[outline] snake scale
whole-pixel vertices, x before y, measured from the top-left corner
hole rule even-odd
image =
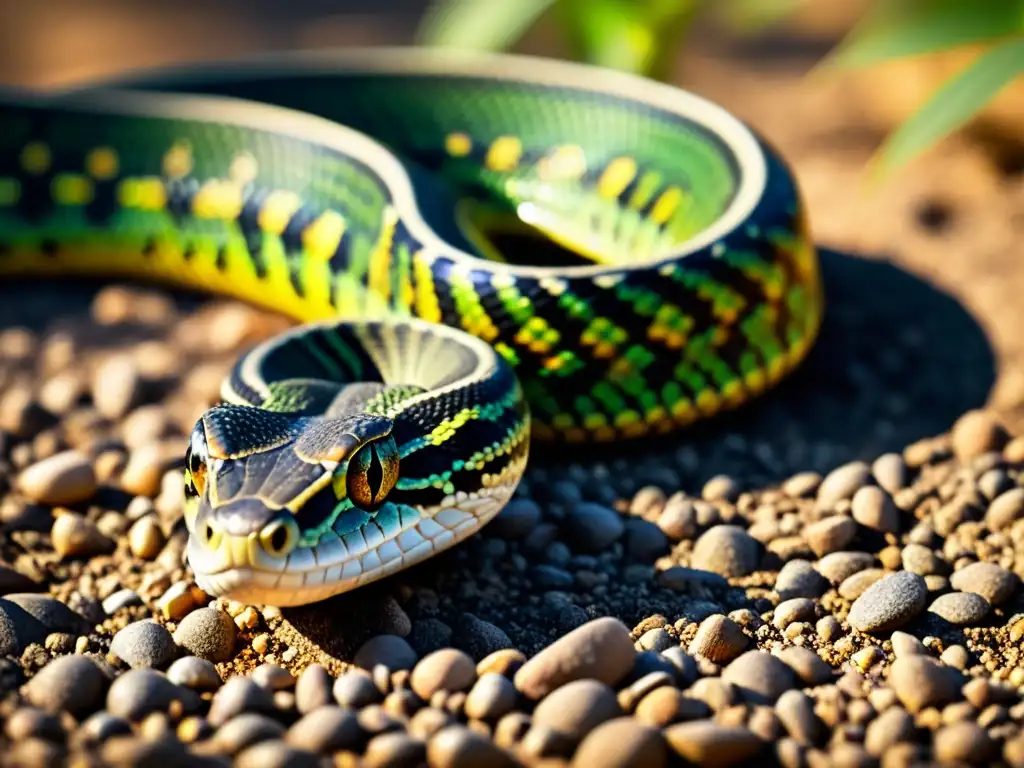
[[[565,444],[635,440],[672,431],[745,402],[778,381],[803,358],[818,333],[823,303],[819,266],[797,186],[785,164],[761,137],[718,106],[675,87],[588,66],[519,56],[446,53],[408,48],[280,55],[253,60],[160,69],[59,93],[0,92],[0,274],[8,278],[75,275],[144,280],[231,296],[283,313],[299,324],[242,355],[223,384],[222,399],[199,418],[184,455],[189,562],[202,589],[249,603],[285,606],[315,602],[411,566],[467,538],[492,519],[513,495],[526,466],[531,438]]]

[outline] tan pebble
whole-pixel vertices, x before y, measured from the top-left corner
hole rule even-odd
[[[833,668],[816,653],[808,648],[799,646],[790,646],[783,649],[776,654],[779,659],[790,667],[805,684],[813,686],[821,685],[832,679],[834,672]]]
[[[484,736],[462,725],[453,724],[442,728],[432,735],[427,745],[427,764],[434,768],[474,768],[479,765],[497,768],[511,767],[516,763],[510,755]]]
[[[639,723],[628,717],[620,717],[608,721],[594,728],[583,740],[573,754],[572,765],[578,768],[593,768],[617,766],[643,766],[647,768],[659,768],[667,763],[667,748],[664,740],[657,729]]]
[[[998,605],[1009,599],[1016,591],[1020,583],[1019,577],[1014,573],[996,564],[987,562],[975,562],[955,571],[950,578],[950,585],[955,589],[962,592],[972,592],[980,595],[994,605]]]
[[[760,559],[760,544],[741,527],[732,525],[716,525],[709,529],[696,540],[691,557],[691,567],[712,572],[728,578],[748,575],[757,569]]]
[[[945,664],[956,669],[963,670],[967,668],[969,661],[969,655],[967,650],[963,645],[955,644],[944,649],[940,657],[941,661]]]
[[[255,652],[259,654],[264,654],[269,646],[269,635],[266,633],[260,633],[253,638],[252,643],[252,647]]]
[[[831,553],[843,550],[853,539],[856,534],[856,524],[853,519],[844,515],[836,515],[807,526],[804,530],[804,537],[810,547],[819,558]]]
[[[815,626],[817,636],[826,642],[832,642],[838,639],[843,633],[842,626],[838,620],[832,615],[827,615],[818,621]]]
[[[640,722],[649,725],[663,727],[674,722],[689,721],[708,717],[712,712],[705,702],[695,698],[684,697],[681,691],[672,686],[662,686],[651,691],[638,702],[633,713],[635,718]]]
[[[473,684],[476,678],[475,663],[466,653],[453,648],[445,648],[433,652],[422,658],[413,669],[410,679],[410,687],[423,701],[428,701],[438,690],[451,692],[468,690]]]
[[[252,607],[248,605],[243,611],[233,618],[236,625],[240,629],[252,628],[256,625],[259,619],[259,613]]]
[[[87,557],[112,553],[115,548],[115,543],[104,535],[94,524],[82,515],[65,511],[56,518],[51,529],[51,540],[54,551],[62,558],[69,557]]]
[[[715,663],[725,663],[739,656],[747,647],[750,641],[736,622],[722,614],[715,614],[703,620],[688,648],[690,655],[701,656]]]
[[[662,732],[671,747],[678,755],[692,763],[704,766],[723,766],[738,765],[753,758],[763,752],[767,746],[760,738],[744,727],[727,727],[707,720],[671,725]]]
[[[900,528],[900,518],[899,511],[889,494],[881,488],[876,486],[866,486],[859,489],[852,498],[851,514],[854,520],[861,525],[869,529],[885,533],[898,533]]]
[[[963,678],[960,672],[925,656],[913,655],[897,658],[890,667],[888,681],[903,705],[910,713],[915,714],[927,707],[941,706],[960,699]]]
[[[896,658],[914,655],[927,655],[927,650],[921,641],[915,636],[905,632],[899,631],[894,631],[890,637],[890,641],[892,645],[893,652]]]
[[[868,588],[887,574],[885,570],[874,568],[870,568],[865,570],[857,572],[846,579],[840,584],[837,590],[840,596],[847,600],[856,600]]]
[[[568,683],[553,691],[538,703],[533,713],[533,722],[569,736],[577,740],[584,736],[601,723],[622,715],[614,690],[609,686],[594,680],[577,680]]]
[[[636,653],[628,628],[620,621],[612,617],[602,617],[591,621],[573,630],[542,650],[530,659],[515,673],[514,680],[517,689],[529,698],[536,700],[542,698],[555,689],[572,680],[591,678],[614,686],[631,671],[635,663]]]
[[[490,720],[498,718],[512,710],[516,702],[517,694],[514,686],[508,678],[496,672],[486,672],[479,676],[466,698],[464,710],[470,718],[480,720]]]
[[[508,648],[492,652],[477,663],[476,670],[478,677],[490,672],[495,672],[511,678],[526,660],[525,654],[516,649]]]
[[[129,546],[134,556],[147,560],[152,560],[158,555],[164,545],[165,539],[158,523],[153,515],[139,518],[132,526],[128,534]]]
[[[851,659],[855,666],[865,672],[873,666],[885,660],[885,655],[883,651],[876,646],[867,646],[854,654]]]
[[[73,504],[90,499],[97,492],[97,482],[94,470],[87,457],[79,451],[69,450],[57,454],[29,466],[20,473],[17,484],[22,493],[32,501],[47,505]]]
[[[771,704],[785,691],[795,686],[794,672],[785,663],[765,651],[759,650],[750,650],[731,662],[722,673],[722,680],[735,686],[749,703]]]
[[[1024,514],[1024,488],[1016,487],[1002,493],[992,501],[985,515],[984,522],[991,531],[1001,531],[1009,527]]]
[[[857,490],[871,481],[870,467],[863,461],[854,461],[836,468],[829,473],[822,481],[817,490],[817,506],[822,509],[832,509],[840,502],[851,498]]]
[[[992,414],[982,410],[971,410],[962,415],[954,424],[950,432],[953,452],[961,462],[965,463],[984,453],[1002,449],[1009,440],[1005,429]]]
[[[78,372],[73,370],[63,372],[47,380],[39,389],[38,400],[42,406],[52,413],[60,415],[66,414],[76,406],[84,393],[84,385]]]
[[[160,492],[163,475],[172,456],[168,445],[160,443],[150,443],[132,451],[120,479],[121,487],[130,494],[143,496],[154,497]]]
[[[171,427],[169,414],[163,406],[158,404],[148,404],[134,409],[122,420],[120,433],[127,448],[134,449],[146,444],[157,441],[169,436]]]
[[[693,538],[697,532],[696,510],[693,501],[680,492],[675,494],[668,499],[657,519],[656,523],[666,536],[675,541]]]
[[[815,618],[815,603],[807,598],[794,598],[781,602],[773,611],[772,624],[779,629],[784,629],[794,622],[801,621],[805,622]]]
[[[818,744],[823,738],[827,731],[823,723],[814,711],[814,702],[804,692],[797,690],[789,690],[782,694],[776,703],[775,708],[776,715],[791,737],[804,746],[813,746]]]
[[[179,620],[188,614],[197,604],[193,599],[193,595],[190,588],[190,584],[186,581],[179,581],[167,589],[157,602],[158,608],[166,619]]]
[[[887,709],[872,720],[866,727],[864,745],[869,754],[878,758],[896,743],[913,740],[915,730],[915,725],[913,719],[902,707],[895,706]]]
[[[998,746],[983,728],[972,722],[959,722],[942,727],[935,733],[933,741],[933,750],[936,758],[941,764],[954,765],[965,763],[976,765],[987,765],[996,757]]]
[[[1019,436],[1012,439],[1005,447],[1003,451],[1004,458],[1011,463],[1017,464],[1024,463],[1024,436]]]
[[[801,498],[806,497],[812,494],[816,491],[822,480],[821,475],[812,471],[805,471],[792,476],[782,483],[781,490],[788,496],[792,498]]]
[[[141,381],[136,363],[130,355],[119,354],[107,358],[97,367],[93,375],[91,389],[94,406],[99,413],[108,419],[115,420],[122,418],[137,402],[141,394]]]

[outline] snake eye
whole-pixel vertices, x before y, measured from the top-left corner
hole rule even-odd
[[[192,497],[202,495],[206,487],[207,469],[207,448],[205,432],[201,424],[198,424],[193,431],[188,448],[185,455],[186,473],[186,495]]]
[[[346,491],[348,496],[354,504],[363,509],[370,510],[379,507],[398,481],[399,467],[399,458],[396,444],[392,436],[383,439],[372,441],[359,449],[349,462],[347,470]]]

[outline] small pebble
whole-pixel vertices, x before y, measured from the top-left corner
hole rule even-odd
[[[173,639],[180,646],[193,655],[215,662],[225,661],[233,656],[237,632],[235,625],[228,614],[212,608],[200,608],[190,613],[182,619],[174,633]]]
[[[97,480],[92,466],[86,456],[80,452],[71,450],[59,453],[42,460],[24,469],[18,477],[18,487],[27,498],[34,502],[51,506],[75,504],[92,498],[97,490]]]
[[[94,523],[81,515],[65,511],[56,517],[51,528],[51,541],[54,550],[60,558],[84,558],[113,553],[116,544],[100,531]]]
[[[888,682],[905,708],[914,715],[926,707],[939,707],[960,699],[963,680],[961,673],[928,657],[920,655],[911,655],[896,658],[889,669]]]
[[[164,674],[149,668],[141,668],[131,670],[117,677],[107,692],[106,708],[111,714],[136,722],[151,712],[166,711],[173,701],[180,700],[185,691],[169,680]]]
[[[159,668],[168,664],[176,655],[177,649],[170,633],[163,625],[151,620],[143,620],[129,624],[115,634],[110,645],[110,651],[134,668],[145,667]]]
[[[734,685],[743,695],[746,700],[753,704],[773,704],[781,694],[796,686],[792,669],[779,659],[764,651],[758,650],[750,650],[731,662],[722,673],[722,681]]]
[[[573,680],[589,678],[614,686],[630,672],[635,662],[636,653],[627,627],[620,620],[610,617],[602,617],[591,621],[566,634],[528,660],[515,674],[514,681],[516,688],[527,697],[534,700],[540,699],[557,688]]]
[[[870,553],[853,551],[831,553],[821,558],[816,565],[817,570],[832,584],[838,585],[857,572],[870,568],[875,564],[875,559]]]
[[[599,724],[623,714],[619,706],[615,692],[610,686],[595,680],[575,680],[564,685],[551,692],[537,704],[532,717],[533,723],[539,724],[570,737],[574,740],[579,740]]]
[[[358,650],[353,658],[353,664],[369,671],[378,664],[382,664],[392,671],[412,669],[418,660],[417,654],[405,639],[395,635],[378,635],[365,642]]]
[[[999,749],[998,745],[981,726],[973,722],[958,722],[943,726],[934,734],[933,749],[936,760],[943,765],[989,765],[997,758]]]
[[[469,717],[480,720],[492,720],[500,717],[513,710],[518,695],[512,682],[502,674],[495,672],[489,672],[479,676],[466,698],[464,709]]]
[[[370,676],[363,671],[351,670],[338,677],[333,686],[332,693],[335,701],[342,707],[356,709],[381,701],[382,695]],[[429,696],[421,698],[429,699]]]
[[[132,606],[142,605],[143,601],[135,590],[128,588],[123,588],[113,593],[103,600],[101,606],[104,613],[108,616],[112,616],[120,610],[127,607]]]
[[[26,697],[32,705],[52,714],[65,711],[79,717],[92,711],[101,704],[108,682],[107,677],[97,664],[81,655],[59,657],[51,661],[33,675],[25,689]]]
[[[776,579],[775,590],[781,599],[786,600],[799,597],[815,599],[819,597],[824,593],[827,586],[825,578],[806,560],[796,559],[786,562],[780,570]]]
[[[855,537],[858,528],[853,519],[844,515],[835,515],[807,526],[804,531],[804,537],[813,551],[819,558],[831,553],[843,550]]]
[[[174,661],[167,670],[166,674],[168,679],[174,683],[185,687],[200,690],[212,690],[218,688],[221,684],[221,680],[216,668],[212,662],[195,656],[185,656]]]
[[[354,750],[359,747],[364,737],[355,711],[331,705],[322,705],[308,711],[288,729],[285,740],[288,744],[320,754],[327,754],[343,750]]]
[[[486,766],[490,768],[512,768],[516,763],[511,756],[485,736],[461,725],[453,724],[442,728],[432,735],[427,746],[427,764],[433,768],[471,768],[477,766]]]
[[[889,494],[883,488],[876,486],[864,486],[855,493],[852,500],[851,511],[852,516],[855,521],[866,528],[884,533],[898,533],[900,528],[900,518],[899,511]]]
[[[984,522],[991,531],[1001,531],[1009,527],[1024,514],[1024,488],[1016,487],[1001,494],[992,501],[985,515]]]
[[[903,571],[886,576],[869,587],[852,605],[848,618],[850,625],[862,632],[883,632],[900,627],[923,612],[927,603],[928,593],[923,577],[913,573]]]
[[[966,592],[955,592],[941,595],[932,602],[928,609],[929,612],[933,613],[955,625],[962,626],[977,624],[985,618],[991,607],[989,602],[984,598],[974,593]]]
[[[618,717],[606,721],[591,730],[574,751],[571,765],[577,768],[590,768],[600,766],[643,766],[647,768],[661,768],[667,764],[667,746],[658,730],[638,722],[631,717]]]
[[[959,460],[965,463],[982,454],[992,451],[1001,450],[1008,440],[1008,436],[1005,430],[992,414],[982,410],[971,410],[959,417],[951,429],[951,440],[954,453]]]
[[[465,653],[453,648],[439,650],[427,655],[415,665],[410,678],[410,688],[426,702],[438,691],[456,692],[468,690],[473,684],[476,678],[475,664],[472,658]]]
[[[996,564],[985,562],[976,562],[968,565],[954,572],[950,578],[950,585],[955,589],[962,592],[972,592],[980,595],[994,605],[999,605],[1010,599],[1019,587],[1020,579],[1016,574]]]
[[[599,553],[616,541],[624,533],[625,525],[621,516],[613,510],[598,504],[589,502],[583,502],[574,505],[564,521],[565,531],[565,540],[575,549],[582,552]]]
[[[243,713],[251,712],[271,714],[275,708],[271,694],[248,677],[236,676],[227,679],[214,695],[207,718],[211,725],[218,727],[232,718]]]
[[[708,720],[697,721],[672,725],[663,730],[663,734],[670,746],[680,757],[696,765],[739,765],[753,759],[765,750],[766,746],[763,740],[743,726],[722,725]]]
[[[154,516],[146,516],[136,521],[132,526],[128,534],[129,547],[135,556],[145,560],[154,560],[164,546],[164,536]]]
[[[326,668],[320,664],[311,664],[304,669],[297,679],[295,687],[296,707],[301,714],[308,714],[319,707],[331,704],[333,682]]]
[[[856,491],[871,482],[871,474],[870,467],[862,461],[855,461],[839,467],[831,471],[822,481],[817,491],[817,502],[819,507],[825,509],[833,508],[840,501],[852,498]]]
[[[741,527],[729,525],[719,525],[711,528],[699,537],[694,546],[690,564],[694,568],[711,572],[727,578],[745,576],[753,572],[758,566],[760,558],[759,549],[760,545]]]

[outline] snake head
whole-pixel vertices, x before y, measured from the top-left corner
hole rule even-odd
[[[380,508],[399,478],[399,455],[389,418],[363,413],[336,418],[298,416],[248,406],[220,405],[206,412],[194,426],[185,457],[186,523],[189,530],[188,558],[200,583],[208,593],[241,599],[278,595],[274,604],[283,605],[309,601],[301,588],[282,590],[279,584],[296,572],[300,577],[317,563],[315,552],[322,538],[333,534],[329,526],[337,516],[348,509],[371,513]],[[249,602],[266,603],[267,599],[254,599]]]

